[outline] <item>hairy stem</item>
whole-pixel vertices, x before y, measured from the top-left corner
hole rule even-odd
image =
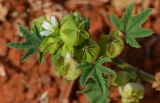
[[[133,66],[129,64],[118,58],[114,58],[116,59],[113,59],[113,63],[120,68],[128,70],[131,70],[137,73],[142,80],[152,83],[155,81],[154,76],[148,73],[141,70],[140,69]]]

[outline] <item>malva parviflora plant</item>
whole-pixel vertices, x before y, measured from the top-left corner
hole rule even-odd
[[[140,70],[116,58],[120,55],[124,48],[126,42],[128,44],[134,48],[140,48],[140,46],[136,39],[145,37],[150,36],[153,32],[149,29],[143,28],[142,25],[147,19],[151,12],[151,9],[148,8],[138,14],[133,17],[133,4],[130,4],[121,18],[117,18],[114,14],[110,16],[110,19],[116,28],[107,35],[103,33],[102,34],[99,41],[97,42],[91,38],[89,31],[90,26],[90,22],[87,17],[83,17],[78,13],[69,13],[62,18],[62,20],[58,20],[54,15],[50,20],[45,17],[40,17],[35,20],[31,21],[30,29],[25,28],[24,26],[20,26],[19,28],[25,39],[25,41],[21,43],[14,42],[8,43],[8,47],[12,48],[23,49],[27,51],[24,54],[21,59],[22,62],[26,61],[32,54],[38,53],[39,57],[39,62],[42,62],[43,56],[46,54],[50,54],[53,65],[56,70],[56,74],[64,78],[65,80],[72,81],[79,78],[80,84],[85,89],[79,92],[84,93],[87,97],[90,103],[105,103],[109,102],[109,87],[114,86],[118,87],[122,98],[122,103],[138,103],[143,98],[144,94],[144,88],[142,84],[140,84],[141,80],[145,80],[151,82],[155,81],[154,80],[153,76]],[[124,70],[120,71],[116,71],[108,67],[104,66],[104,63],[109,63],[107,62],[111,62]]]

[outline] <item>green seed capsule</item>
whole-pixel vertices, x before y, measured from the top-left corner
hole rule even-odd
[[[45,38],[44,38],[40,46],[40,50],[45,53],[54,54],[58,49],[61,44],[61,39],[58,37],[54,37],[50,36]]]
[[[58,76],[62,76],[63,72],[64,59],[61,55],[61,51],[60,50],[58,51],[53,55],[52,56],[51,60],[52,60],[55,71],[56,75]]]
[[[99,46],[94,40],[90,39],[87,40],[80,45],[76,47],[75,55],[78,61],[81,62],[85,61],[92,62],[96,60],[99,55],[100,50]]]
[[[62,20],[60,31],[60,36],[63,42],[68,45],[75,46],[76,46],[82,43],[85,39],[89,38],[89,34],[85,28],[85,24],[84,26],[85,22],[84,23],[83,18],[82,20],[78,19],[80,17],[77,17],[72,14],[69,14],[65,16]]]
[[[65,59],[67,54],[67,53],[71,54],[71,57],[75,56],[74,55],[74,50],[73,46],[72,46],[65,44],[62,46],[61,54]]]
[[[52,59],[56,72],[57,75],[60,76],[64,77],[66,80],[73,80],[77,79],[80,75],[81,74],[81,70],[77,68],[77,64],[78,64],[76,60],[74,60],[71,56],[67,57],[69,54],[70,56],[69,52],[66,56],[66,58],[63,58],[61,55],[61,51],[58,51],[52,58]]]
[[[100,43],[101,53],[100,54],[107,57],[114,58],[118,56],[119,54],[120,56],[120,54],[124,48],[124,43],[122,39],[119,35],[118,31],[113,31],[108,35],[102,35],[101,39],[99,45]]]
[[[81,70],[77,68],[77,63],[78,65],[77,61],[73,60],[75,59],[71,59],[69,60],[65,60],[64,62],[63,73],[63,77],[67,80],[73,80],[77,79],[80,75],[81,74]]]
[[[144,95],[144,88],[141,84],[135,83],[128,83],[121,89],[122,103],[139,103],[140,99],[142,99]]]

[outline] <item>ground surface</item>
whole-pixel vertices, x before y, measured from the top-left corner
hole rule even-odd
[[[91,21],[91,27],[90,31],[93,37],[97,39],[100,33],[103,32],[108,33],[113,27],[110,22],[108,16],[114,12],[119,16],[121,16],[125,7],[132,1],[136,1],[136,7],[135,12],[139,11],[147,7],[152,7],[153,9],[152,14],[144,26],[150,28],[154,30],[154,35],[145,39],[139,39],[142,46],[142,49],[133,49],[127,46],[121,56],[125,61],[133,65],[138,67],[147,72],[154,74],[157,72],[160,72],[160,39],[156,39],[160,36],[160,0],[111,0],[113,1],[105,0],[0,0],[0,103],[88,103],[83,95],[78,94],[74,92],[80,88],[77,82],[66,84],[61,78],[57,78],[51,65],[49,56],[46,56],[45,61],[41,64],[37,64],[37,56],[31,57],[28,61],[24,63],[20,63],[19,61],[23,51],[19,51],[15,49],[11,49],[7,48],[6,43],[10,41],[21,41],[21,36],[17,29],[18,24],[22,24],[28,26],[30,20],[31,20],[42,15],[50,16],[55,15],[60,18],[69,11],[80,11],[84,15],[89,16]],[[145,96],[141,103],[160,103],[160,93],[156,92],[152,89],[150,84],[144,82],[145,87],[146,91]],[[120,98],[117,90],[113,88],[110,95],[112,103],[120,103]]]

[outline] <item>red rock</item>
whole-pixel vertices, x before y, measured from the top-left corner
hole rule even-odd
[[[20,64],[21,52],[19,50],[15,49],[10,49],[9,51],[8,58],[10,61],[12,63],[17,66],[20,66]]]
[[[47,89],[49,98],[51,99],[52,98],[56,98],[58,95],[58,89],[56,85],[52,85],[54,86],[49,86]]]
[[[14,32],[15,34],[15,29],[11,23],[9,22],[4,22],[3,33],[3,35],[7,40],[12,41],[14,40],[15,35]]]
[[[32,90],[30,90],[25,94],[27,95],[25,95],[27,100],[33,100],[35,98],[36,94],[36,92],[31,89]]]
[[[45,61],[43,61],[40,65],[39,63],[38,70],[39,75],[43,75],[47,73],[49,69],[48,63]]]
[[[4,56],[3,57],[6,55],[8,48],[7,49],[7,44],[5,38],[0,38],[0,56]]]
[[[160,21],[160,15],[159,18],[158,16],[156,20],[153,24],[153,28],[154,32],[158,35],[160,35],[160,25],[159,27]]]
[[[120,95],[119,92],[117,88],[110,88],[110,96],[111,100],[117,103],[119,100],[120,102],[120,97],[119,99]]]
[[[37,58],[34,56],[30,56],[32,57],[29,57],[27,61],[25,61],[22,65],[22,70],[25,72],[30,74],[31,70],[34,69],[34,66],[37,62]]]
[[[88,101],[84,95],[80,95],[78,96],[79,98],[78,99],[79,103],[88,103]]]
[[[56,99],[49,99],[49,102],[47,103],[61,103]]]
[[[91,34],[94,34],[90,36],[93,36],[94,40],[95,38],[96,40],[99,35],[99,32],[103,30],[104,22],[101,15],[98,10],[94,9],[96,8],[88,9],[83,8],[82,10],[84,10],[83,15],[89,17],[90,21],[90,30],[89,30]]]

